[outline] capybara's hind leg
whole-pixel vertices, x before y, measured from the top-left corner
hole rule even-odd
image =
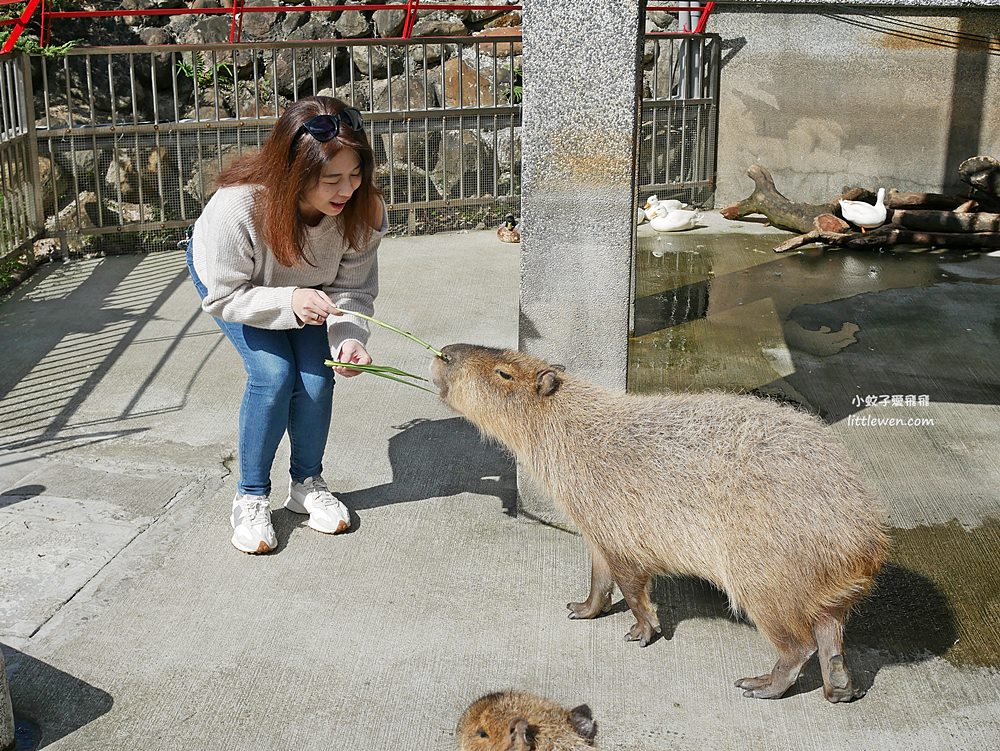
[[[744,689],[743,696],[755,698],[779,698],[794,684],[798,677],[802,667],[816,651],[815,645],[780,645],[779,650],[779,659],[770,673],[758,677],[744,678],[736,682],[737,687]]]
[[[608,564],[604,556],[596,546],[589,545],[592,558],[591,589],[588,597],[585,601],[568,603],[567,607],[570,611],[568,618],[575,619],[589,619],[594,618],[610,609],[614,581]]]
[[[812,628],[819,650],[819,658],[824,686],[824,697],[831,702],[845,702],[864,697],[865,691],[854,688],[843,653],[844,612],[823,614]]]
[[[613,568],[612,573],[627,603],[636,619],[636,622],[625,635],[625,641],[638,641],[641,647],[647,646],[661,630],[660,623],[650,600],[648,592],[650,576],[645,573]]]

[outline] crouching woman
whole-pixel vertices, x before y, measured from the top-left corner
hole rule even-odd
[[[350,527],[350,513],[323,482],[323,459],[331,420],[334,374],[350,378],[360,371],[324,366],[326,358],[359,365],[373,362],[366,349],[368,324],[350,311],[371,315],[378,290],[376,251],[389,225],[384,204],[374,181],[374,154],[365,133],[360,112],[331,97],[307,97],[288,106],[260,151],[239,159],[219,176],[216,191],[196,222],[188,252],[188,266],[204,310],[213,317],[244,362],[246,384],[239,415],[239,476],[232,508],[233,546],[246,553],[268,553],[277,547],[270,514],[271,469],[279,443],[287,432],[290,443],[289,491],[284,507],[309,517],[308,526],[332,535]]]

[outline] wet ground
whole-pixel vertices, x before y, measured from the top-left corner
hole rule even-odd
[[[886,503],[894,542],[892,564],[883,571],[877,590],[855,616],[848,639],[891,661],[909,661],[936,654],[956,665],[1000,667],[1000,569],[995,558],[1000,548],[1000,469],[996,448],[1000,431],[1000,257],[962,253],[828,251],[817,247],[783,255],[771,250],[787,233],[771,234],[756,224],[732,223],[709,214],[709,226],[683,233],[658,234],[641,226],[637,254],[634,335],[630,348],[630,391],[722,389],[763,394],[795,403],[820,416],[838,432]]]

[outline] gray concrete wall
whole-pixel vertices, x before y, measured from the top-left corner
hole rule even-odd
[[[574,13],[569,24],[563,0],[535,0],[525,4],[523,20],[525,94],[523,104],[522,240],[519,339],[521,350],[560,364],[612,389],[625,390],[627,351],[632,292],[633,220],[629,208],[634,195],[640,0],[597,0],[588,4],[587,13]],[[520,481],[521,510],[547,518],[551,504]]]
[[[770,168],[780,190],[793,200],[818,201],[836,195],[844,184],[934,191],[958,189],[957,165],[976,153],[1000,155],[1000,13],[982,0],[958,3],[887,2],[824,4],[822,8],[804,2],[723,3],[711,20],[709,29],[723,37],[723,66],[721,78],[717,206],[746,197],[753,188],[744,171],[755,162]]]

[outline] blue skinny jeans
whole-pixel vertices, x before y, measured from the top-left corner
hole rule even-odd
[[[301,329],[268,330],[214,318],[242,359],[247,376],[239,417],[239,477],[237,488],[240,493],[261,496],[270,494],[270,472],[279,443],[287,431],[290,442],[290,476],[297,482],[322,473],[323,456],[331,422],[334,373],[324,362],[330,355],[326,327],[308,325]],[[187,261],[191,278],[200,297],[204,299],[208,291],[195,271],[189,243]]]

